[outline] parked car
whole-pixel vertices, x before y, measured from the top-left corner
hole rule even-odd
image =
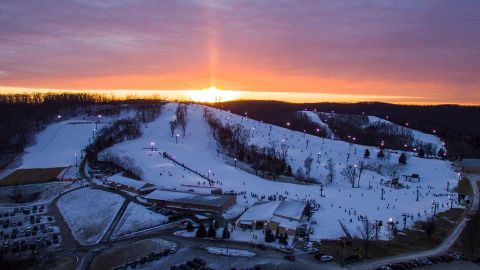
[[[360,261],[362,259],[361,255],[357,254],[350,256],[346,258],[345,259],[345,263],[352,263],[358,261]]]
[[[277,249],[278,250],[282,252],[289,253],[293,252],[293,249],[289,247],[285,246],[278,246]]]
[[[316,254],[320,251],[316,248],[311,247],[307,249],[306,252],[311,255]]]
[[[329,262],[333,260],[333,257],[330,255],[324,255],[320,257],[320,261],[325,262]]]
[[[295,261],[296,259],[295,255],[292,253],[288,253],[283,257],[286,259],[291,261]]]

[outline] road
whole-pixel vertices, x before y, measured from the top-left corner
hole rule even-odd
[[[387,257],[371,261],[363,261],[358,263],[352,264],[347,267],[350,269],[357,269],[361,270],[365,269],[374,269],[384,265],[396,263],[404,261],[413,260],[424,257],[435,256],[447,252],[449,249],[456,241],[460,235],[467,223],[467,217],[465,216],[446,239],[444,239],[440,245],[432,249],[403,254],[395,256]],[[469,210],[470,215],[471,214],[478,210],[479,194],[479,188],[476,181],[480,181],[480,174],[467,174],[466,176],[469,180],[471,184],[474,194],[471,206]]]

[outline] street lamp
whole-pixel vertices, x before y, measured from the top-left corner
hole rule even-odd
[[[154,151],[154,147],[155,143],[153,142],[150,143],[151,147],[151,151]]]
[[[97,114],[97,121],[95,123],[95,128],[97,128],[97,124],[99,123],[102,116],[100,113],[98,116]]]
[[[210,179],[210,176],[211,170],[208,170],[208,179]]]
[[[236,169],[237,162],[237,158],[234,158],[234,165]]]
[[[175,139],[176,137],[176,143],[178,143],[179,134],[176,134]]]
[[[75,158],[75,166],[78,167],[77,157],[78,159],[78,157],[76,153],[74,154]]]

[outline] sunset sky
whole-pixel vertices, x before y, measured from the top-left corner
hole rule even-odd
[[[297,1],[266,0],[250,1],[202,1],[76,0],[72,1],[52,0],[33,1],[5,0],[0,2],[0,89],[61,89],[130,90],[181,90],[204,89],[214,85],[220,89],[246,91],[255,99],[255,92],[289,92],[294,94],[257,94],[275,99],[289,100],[301,92],[312,102],[330,100],[337,94],[346,100],[358,100],[424,103],[451,103],[480,104],[480,1],[418,1]]]

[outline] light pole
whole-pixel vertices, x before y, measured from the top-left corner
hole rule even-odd
[[[95,128],[97,128],[97,124],[99,123],[102,116],[100,113],[98,116],[97,114],[97,121],[95,123]]]
[[[176,144],[178,144],[179,133],[178,135],[177,133],[175,137],[176,139]]]
[[[78,163],[77,160],[78,156],[75,152],[74,157],[75,155],[75,166],[78,167]]]
[[[211,170],[208,170],[208,179],[210,179],[210,176]]]
[[[150,143],[151,147],[151,150],[153,153],[154,149],[155,143],[153,142]]]
[[[393,218],[390,217],[388,221],[388,223],[391,227],[392,233],[394,233],[394,222]]]
[[[234,165],[236,169],[237,163],[237,158],[234,158]]]
[[[92,131],[92,138],[96,137],[95,136],[96,129],[95,127]]]

